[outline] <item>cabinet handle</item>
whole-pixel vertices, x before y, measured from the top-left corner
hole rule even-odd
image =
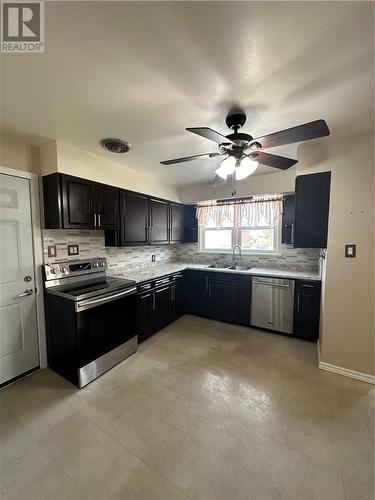
[[[209,300],[211,300],[211,285],[209,282],[208,288],[208,292]]]
[[[300,312],[300,295],[298,292],[297,297],[297,312]]]
[[[291,226],[291,244],[294,244],[294,223],[292,223]]]
[[[97,217],[95,212],[94,214],[94,228],[98,227],[97,226]]]
[[[172,294],[172,296],[171,299],[173,303],[175,300],[175,287],[174,284],[171,288]]]
[[[156,295],[154,291],[153,295],[153,299],[152,308],[155,312],[156,306]]]
[[[208,292],[209,288],[208,280],[208,276],[206,276],[206,292]]]
[[[303,284],[302,283],[301,288],[310,288],[310,289],[314,288],[314,285],[311,285]]]
[[[101,215],[99,212],[98,217],[98,227],[102,226],[101,225]]]
[[[169,287],[165,287],[165,288],[160,289],[155,292],[156,294],[162,292],[169,289],[167,288]]]

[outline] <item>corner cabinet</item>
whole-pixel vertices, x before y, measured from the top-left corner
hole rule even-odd
[[[331,175],[330,171],[320,173],[305,175],[301,175],[296,178],[295,191],[294,239],[293,243],[295,248],[327,248],[328,223],[329,213],[330,185]]]
[[[182,243],[184,240],[184,206],[176,203],[169,203],[169,243],[172,244]]]
[[[294,223],[295,201],[295,194],[292,195],[286,195],[284,198],[283,205],[282,228],[282,244],[294,244]]]
[[[114,187],[100,184],[87,180],[63,174],[56,173],[43,177],[43,189],[45,224],[46,229],[108,229],[119,230],[119,189]]]

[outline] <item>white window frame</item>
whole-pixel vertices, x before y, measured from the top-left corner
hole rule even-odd
[[[247,226],[236,228],[205,228],[200,225],[198,234],[199,250],[200,253],[211,254],[231,254],[234,245],[240,245],[241,239],[241,230],[262,229],[269,229],[269,226],[261,226],[254,228]],[[228,230],[228,229],[232,231],[232,247],[229,249],[205,249],[205,231],[216,230]],[[242,249],[242,255],[256,255],[260,256],[269,255],[276,256],[281,255],[281,231],[282,227],[281,218],[274,223],[274,248],[272,251],[268,250],[254,250]]]

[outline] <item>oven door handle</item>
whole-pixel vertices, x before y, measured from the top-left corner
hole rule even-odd
[[[108,303],[126,295],[135,294],[137,289],[135,286],[131,288],[126,290],[122,292],[108,296],[92,300],[84,300],[76,303],[75,308],[75,312],[80,312],[90,308],[94,307],[98,304]]]

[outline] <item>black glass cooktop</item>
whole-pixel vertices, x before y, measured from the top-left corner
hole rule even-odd
[[[118,290],[127,288],[135,285],[136,281],[121,278],[107,277],[102,278],[87,280],[74,284],[61,285],[57,287],[49,288],[50,293],[58,293],[58,295],[62,295],[74,300],[81,300],[85,298],[102,295]]]

